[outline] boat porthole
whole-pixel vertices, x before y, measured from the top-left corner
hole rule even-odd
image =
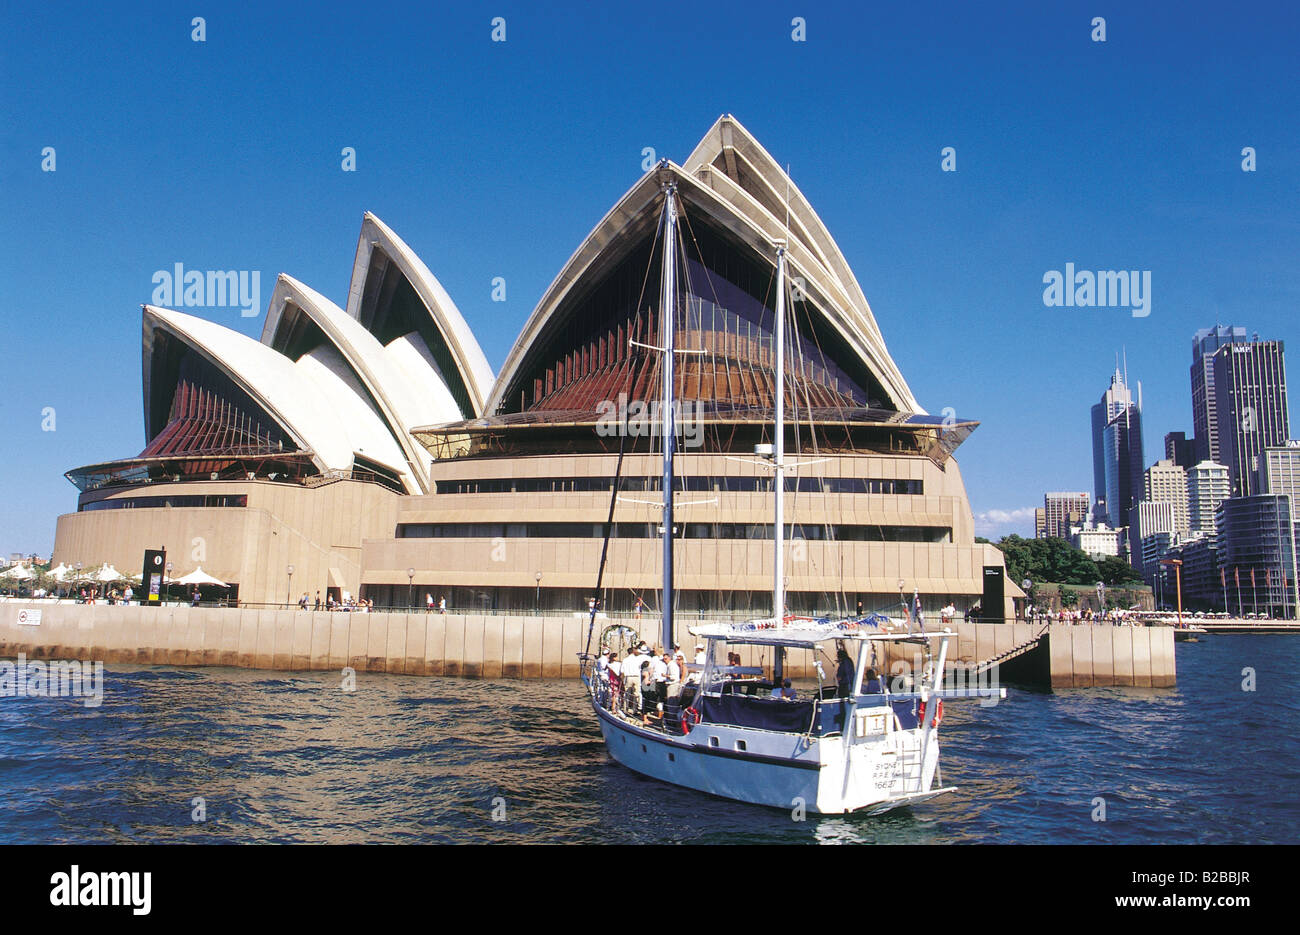
[[[675,762],[675,754],[670,752],[668,755],[668,758],[670,762]]]
[[[719,746],[719,739],[715,736],[711,736],[709,739],[709,745],[715,748]]]
[[[647,750],[647,749],[646,745],[642,744],[641,747],[643,753],[649,752]]]
[[[735,748],[739,751],[747,751],[747,742],[743,740],[737,740],[735,744]]]

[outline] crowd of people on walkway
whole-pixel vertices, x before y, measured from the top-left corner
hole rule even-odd
[[[1142,626],[1144,622],[1131,611],[1118,608],[1113,608],[1100,612],[1090,607],[1078,608],[1061,608],[1054,611],[1050,608],[1040,608],[1030,605],[1025,612],[1025,622],[1044,624],[1052,623],[1078,625]]]
[[[376,611],[373,599],[362,599],[346,594],[340,599],[335,599],[332,594],[327,594],[323,602],[320,592],[316,590],[314,601],[306,591],[298,601],[299,610],[318,610],[368,613]]]

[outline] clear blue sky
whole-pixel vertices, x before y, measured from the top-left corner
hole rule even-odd
[[[1296,52],[1300,18],[1293,3],[1172,3],[878,4],[754,3],[366,5],[229,5],[207,1],[187,10],[171,5],[6,4],[0,16],[0,231],[4,354],[0,496],[0,551],[49,551],[58,514],[75,510],[75,490],[61,475],[70,467],[137,453],[143,445],[139,305],[151,300],[153,273],[182,261],[188,268],[261,270],[263,315],[276,273],[286,271],[344,305],[361,213],[375,211],[424,258],[460,307],[496,369],[536,301],[584,235],[640,174],[643,146],[681,162],[720,112],[733,112],[794,175],[853,266],[897,363],[928,411],[951,407],[984,423],[957,453],[982,533],[1027,532],[1044,490],[1091,488],[1089,409],[1104,389],[1117,351],[1126,347],[1130,379],[1143,381],[1149,462],[1167,430],[1190,430],[1190,335],[1219,321],[1290,341],[1300,304],[1300,73]],[[1151,270],[1152,312],[1142,319],[1121,308],[1045,308],[1042,275],[1070,261],[1078,268]],[[262,323],[228,308],[199,313],[254,335]],[[506,277],[508,302],[490,302],[492,277]],[[490,42],[492,16],[506,17],[507,42]],[[356,147],[358,172],[340,171],[342,147]],[[940,172],[942,147],[956,147],[957,172]],[[1107,42],[1091,42],[1092,17],[1106,16]],[[1255,147],[1259,171],[1241,172],[1242,147]],[[193,15],[206,17],[206,43],[191,41]],[[805,17],[807,42],[791,41],[792,17]],[[41,150],[55,147],[56,172],[41,172]],[[44,407],[55,408],[56,431],[41,431]]]

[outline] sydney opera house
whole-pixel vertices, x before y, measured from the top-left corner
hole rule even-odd
[[[794,289],[785,399],[792,419],[786,438],[804,464],[787,483],[789,602],[794,611],[898,608],[900,587],[932,610],[952,602],[960,612],[980,602],[985,566],[1003,566],[998,550],[975,541],[971,511],[953,452],[976,423],[924,414],[888,351],[864,294],[833,238],[779,165],[733,117],[722,116],[681,166],[664,160],[642,176],[596,225],[548,287],[496,375],[454,302],[420,258],[373,214],[363,220],[346,301],[341,306],[285,274],[276,280],[260,341],[192,315],[150,306],[143,307],[144,448],[132,457],[77,467],[66,475],[80,489],[76,512],[59,517],[53,561],[138,569],[144,549],[165,546],[177,577],[199,566],[231,585],[230,596],[244,604],[280,604],[303,595],[359,596],[391,608],[445,597],[449,608],[480,611],[585,610],[605,551],[601,598],[608,609],[656,611],[660,579],[659,459],[654,432],[607,431],[601,421],[613,408],[658,399],[659,219],[666,188],[674,187],[682,215],[678,289],[676,393],[696,432],[677,454],[676,585],[680,609],[771,613],[772,472],[753,456],[772,435],[776,243],[785,241]]]

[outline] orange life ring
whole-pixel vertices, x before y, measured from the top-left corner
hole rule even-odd
[[[935,728],[939,727],[943,718],[942,698],[935,698],[934,715],[931,726]],[[918,702],[918,725],[924,725],[925,712],[928,706],[925,702]]]
[[[688,707],[681,712],[680,721],[683,736],[688,735],[693,725],[698,725],[700,721],[700,713],[693,707]]]

